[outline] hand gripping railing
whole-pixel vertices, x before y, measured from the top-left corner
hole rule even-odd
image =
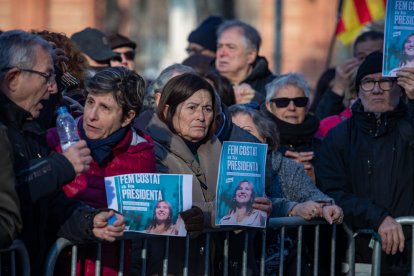
[[[372,259],[372,271],[371,275],[374,276],[379,276],[381,273],[381,258],[382,244],[379,235],[375,235],[376,237],[374,240],[374,245]],[[411,248],[412,251],[414,247],[414,216],[402,216],[404,217],[399,217],[394,220],[402,225],[411,225],[412,229]],[[414,275],[414,255],[412,252],[411,255],[411,275]]]
[[[5,249],[0,249],[0,264],[1,262],[1,257],[5,254],[10,254],[10,270],[11,268],[10,274],[14,276],[16,273],[17,264],[18,264],[20,273],[20,275],[25,276],[30,276],[30,263],[28,253],[26,248],[23,242],[19,240],[14,240],[12,244],[9,248]],[[18,261],[16,264],[16,254],[17,253]],[[1,270],[2,270],[0,265],[0,276],[1,274]]]
[[[207,229],[201,233],[205,235],[204,253],[204,275],[210,275],[210,244],[211,236],[218,232],[225,232],[223,259],[223,275],[228,275],[229,252],[231,252],[231,248],[229,248],[229,232],[237,230],[244,230],[244,238],[241,273],[243,275],[247,275],[247,263],[249,233],[256,232],[262,235],[260,266],[260,275],[265,275],[265,258],[266,236],[266,230],[246,227],[233,227],[227,226],[217,228]],[[319,225],[327,223],[322,219],[308,221],[298,217],[285,217],[283,218],[271,218],[268,220],[267,229],[281,229],[281,240],[283,240],[286,228],[294,227],[298,227],[297,258],[297,275],[301,275],[303,225],[315,225],[313,275],[318,275],[319,257]],[[77,245],[65,239],[59,238],[54,244],[49,251],[45,267],[45,276],[52,276],[57,258],[64,248],[72,245],[71,275],[76,275]],[[141,275],[146,275],[147,253],[147,244],[150,239],[156,237],[161,237],[140,233],[127,232],[120,240],[120,252],[123,253],[123,248],[124,240],[144,239],[144,245],[141,254],[142,265],[141,270]],[[330,275],[335,275],[336,232],[336,228],[334,224],[331,239],[331,256]],[[183,262],[183,275],[187,276],[189,272],[189,246],[191,242],[190,236],[185,237],[185,254]],[[163,275],[168,275],[169,248],[170,238],[165,236],[165,245],[163,263]],[[97,245],[96,275],[100,275],[101,267],[100,257],[101,245],[99,242]],[[118,275],[123,275],[123,255],[120,255]],[[279,275],[283,275],[283,254],[280,254],[281,262],[280,260]],[[285,243],[281,242],[281,252],[283,252]]]

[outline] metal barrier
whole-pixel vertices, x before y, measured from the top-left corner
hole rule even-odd
[[[225,232],[225,237],[223,247],[223,275],[228,275],[229,253],[231,249],[229,247],[229,232],[236,230],[244,230],[244,240],[242,256],[242,275],[247,275],[248,271],[247,264],[249,240],[249,233],[254,232],[258,233],[262,235],[261,256],[259,261],[260,275],[265,275],[265,260],[266,230],[246,227],[229,227],[225,227],[215,228],[204,231],[205,238],[204,271],[204,275],[210,275],[210,245],[211,236],[219,232]],[[307,221],[299,217],[286,217],[282,218],[272,218],[268,220],[267,229],[280,229],[282,241],[284,238],[286,228],[297,227],[297,259],[296,274],[301,276],[303,226],[307,225],[311,225],[315,226],[314,248],[313,275],[318,275],[319,263],[319,228],[321,224],[328,224],[323,220],[315,220]],[[76,275],[76,266],[78,245],[60,237],[54,244],[49,251],[45,266],[45,271],[44,275],[49,276],[53,275],[56,262],[59,255],[66,247],[72,246],[71,275]],[[124,251],[124,241],[128,240],[143,239],[144,245],[141,254],[142,267],[141,268],[141,275],[146,275],[147,258],[148,256],[147,248],[148,240],[155,237],[161,237],[147,234],[127,232],[119,241],[120,247],[119,246],[120,254],[118,275],[122,276],[124,272],[123,262],[125,256],[122,255]],[[330,275],[335,275],[336,235],[336,227],[334,224],[331,239],[331,248]],[[189,272],[189,257],[190,235],[185,236],[185,254],[183,264],[183,275],[187,276]],[[165,237],[165,245],[163,263],[163,275],[167,275],[168,269],[170,237]],[[101,260],[100,256],[102,244],[97,243],[97,254],[95,275],[100,275],[101,267]],[[283,254],[280,254],[280,260],[279,275],[283,275]],[[281,250],[283,253],[285,243],[281,242]]]
[[[0,250],[0,276],[2,275],[3,259],[4,255],[8,254],[10,257],[9,266],[11,272],[6,275],[16,275],[17,267],[19,267],[19,275],[26,276],[30,276],[30,263],[28,254],[25,246],[21,240],[15,240],[9,248]],[[17,263],[16,260],[16,254],[17,256]]]

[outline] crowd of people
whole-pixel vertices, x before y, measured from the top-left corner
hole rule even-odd
[[[267,218],[297,216],[307,220],[319,218],[330,224],[346,223],[355,229],[370,228],[379,233],[383,251],[383,273],[402,275],[410,269],[411,231],[395,221],[397,217],[414,215],[414,148],[414,69],[408,61],[391,77],[382,77],[382,56],[383,33],[368,31],[359,35],[354,44],[354,56],[323,74],[314,92],[299,71],[276,76],[272,73],[265,58],[259,55],[261,40],[259,32],[246,22],[210,16],[189,34],[187,51],[190,57],[181,64],[173,64],[162,70],[154,81],[146,80],[135,70],[134,57],[140,46],[122,34],[107,35],[98,29],[87,28],[68,37],[63,34],[46,31],[5,30],[0,36],[0,155],[0,182],[0,249],[7,248],[15,238],[22,240],[28,250],[32,274],[41,275],[48,248],[59,236],[81,243],[105,241],[101,258],[103,275],[117,275],[118,250],[113,242],[125,232],[126,220],[122,214],[108,208],[104,177],[136,173],[192,174],[192,208],[176,214],[168,201],[160,200],[153,207],[153,218],[145,233],[178,235],[185,228],[191,238],[189,257],[189,275],[203,274],[206,253],[214,266],[213,273],[223,273],[223,264],[216,259],[221,253],[219,243],[205,251],[206,239],[203,230],[215,227],[215,201],[221,148],[224,141],[263,143],[268,145],[264,196],[256,196],[253,184],[248,180],[241,180],[233,192],[229,212],[220,220],[220,224],[263,226]],[[63,151],[55,125],[57,107],[64,105],[76,119],[80,141]],[[163,267],[165,242],[161,236],[148,240],[148,274],[160,274]],[[182,274],[185,239],[170,236],[168,273],[174,275]],[[95,275],[95,250],[84,244],[79,248],[76,275]],[[241,268],[241,240],[244,236],[235,231],[230,234],[231,254],[228,267],[238,274]],[[369,246],[371,236],[357,236],[357,262],[369,263],[372,251]],[[127,275],[134,273],[137,244],[126,243],[124,268]],[[70,254],[69,250],[62,253],[56,268],[56,275],[69,275],[71,267]],[[248,263],[249,274],[257,273],[256,253],[252,243]],[[273,250],[280,239],[266,245]],[[411,35],[404,44],[405,49],[411,43]],[[249,232],[253,242],[255,232]],[[209,241],[212,245],[218,238]]]

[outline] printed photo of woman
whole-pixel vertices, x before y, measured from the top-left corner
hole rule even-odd
[[[254,189],[254,185],[250,181],[246,180],[240,181],[235,190],[232,197],[230,207],[228,214],[223,217],[220,221],[220,225],[234,225],[257,226],[264,226],[267,216],[265,212],[254,208],[253,207],[254,200],[256,196]]]

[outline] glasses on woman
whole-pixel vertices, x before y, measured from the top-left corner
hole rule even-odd
[[[377,84],[378,84],[381,90],[386,91],[391,90],[395,82],[395,79],[389,78],[383,78],[379,80],[369,79],[362,80],[360,86],[364,92],[371,92],[374,88],[376,83]]]
[[[281,108],[287,107],[290,103],[291,102],[293,102],[296,107],[303,107],[307,106],[309,99],[310,98],[304,97],[298,97],[292,98],[282,97],[280,98],[276,98],[269,100],[274,103],[275,103],[276,107]]]

